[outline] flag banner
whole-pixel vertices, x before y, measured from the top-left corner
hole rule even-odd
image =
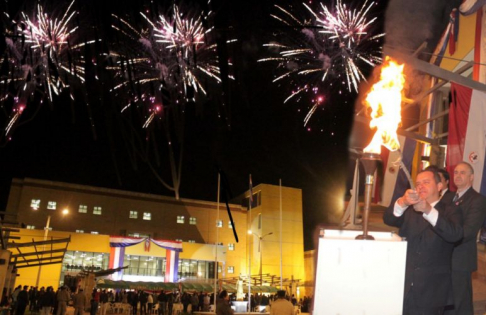
[[[474,56],[473,79],[475,80],[486,84],[486,66],[483,65],[486,63],[486,6],[482,6],[477,10],[476,17],[475,43],[474,48]]]
[[[125,247],[110,247],[109,269],[113,269],[121,267],[123,267],[125,251]],[[121,270],[111,275],[112,280],[121,280],[122,276],[123,270]]]
[[[460,5],[459,9],[462,15],[463,15],[467,16],[474,13],[480,9],[485,5],[486,5],[486,0],[466,0]]]
[[[144,238],[125,237],[123,236],[110,236],[110,247],[124,247],[136,245],[144,241],[146,239]]]
[[[452,101],[449,112],[449,119],[448,150],[446,163],[448,172],[452,175],[456,165],[462,161],[468,162],[474,168],[474,177],[473,188],[482,194],[486,196],[486,183],[484,170],[485,166],[486,136],[486,93],[462,86],[452,82],[451,85]]]
[[[389,151],[383,148],[382,147],[383,175],[383,184],[377,189],[381,189],[381,197],[380,205],[387,207],[394,201],[404,194],[407,189],[410,188],[409,182],[404,172],[400,167],[399,162],[401,158],[403,162],[411,174],[412,167],[412,163],[417,145],[415,140],[398,135],[398,139],[400,143],[401,151]]]
[[[152,243],[153,243],[158,246],[166,249],[178,252],[182,252],[182,242],[172,241],[163,240],[159,240],[151,239]]]
[[[166,251],[166,267],[165,278],[165,282],[177,282],[178,280],[178,273],[179,257],[179,253],[180,252],[168,249]]]

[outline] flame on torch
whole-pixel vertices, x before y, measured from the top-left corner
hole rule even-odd
[[[402,96],[405,80],[403,73],[404,65],[399,65],[387,56],[384,63],[381,68],[380,81],[373,85],[365,100],[367,106],[371,108],[371,114],[370,129],[377,129],[372,140],[368,146],[363,150],[365,152],[381,154],[381,144],[393,152],[401,148],[397,136],[397,129],[401,122],[401,110]]]

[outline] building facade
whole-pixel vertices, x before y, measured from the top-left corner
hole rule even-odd
[[[110,246],[110,236],[117,236],[182,242],[182,251],[178,256],[177,279],[184,281],[211,281],[214,277],[217,259],[218,263],[218,278],[228,278],[247,277],[250,270],[255,282],[260,274],[280,276],[280,261],[282,261],[282,275],[284,279],[294,279],[293,291],[297,293],[298,283],[305,282],[303,244],[302,195],[300,189],[282,187],[282,220],[280,220],[280,187],[262,184],[253,188],[253,203],[250,212],[248,203],[249,191],[229,204],[238,240],[237,241],[224,203],[185,199],[178,200],[169,197],[88,186],[26,178],[12,180],[6,212],[17,215],[18,220],[26,227],[19,232],[22,241],[42,240],[47,222],[49,227],[48,238],[60,238],[72,236],[62,265],[42,266],[40,285],[59,285],[66,275],[74,275],[83,269],[107,270],[113,250]],[[123,265],[127,266],[120,279],[130,281],[166,281],[164,276],[167,266],[167,251],[153,244],[147,248],[147,241],[126,248],[123,255]],[[38,267],[29,267],[20,269],[16,284],[35,285]],[[66,208],[69,214],[62,214]]]

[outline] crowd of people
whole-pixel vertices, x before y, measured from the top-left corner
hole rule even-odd
[[[151,314],[166,315],[173,314],[174,305],[179,305],[181,314],[191,314],[197,311],[210,311],[214,301],[214,294],[201,292],[163,292],[137,291],[93,289],[91,293],[86,293],[80,288],[75,293],[66,286],[62,286],[56,291],[51,287],[41,288],[18,285],[9,296],[4,289],[3,299],[0,306],[10,311],[10,315],[24,315],[27,309],[32,313],[39,313],[43,315],[65,315],[68,305],[72,305],[74,309],[74,315],[82,315],[86,312],[90,312],[90,315],[104,315],[113,310],[115,303],[128,306],[133,315],[147,315]],[[311,298],[305,297],[297,301],[296,297],[286,295],[284,290],[274,295],[258,294],[251,294],[252,311],[259,311],[260,306],[270,306],[275,303],[277,309],[283,305],[282,299],[286,300],[292,306],[292,310],[297,309],[302,312],[308,312],[311,305]],[[218,315],[232,314],[231,304],[236,300],[236,295],[221,291],[218,295],[216,301],[216,310]],[[285,315],[280,312],[274,314]],[[249,300],[247,295],[244,300]]]

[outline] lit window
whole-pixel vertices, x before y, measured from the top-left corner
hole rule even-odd
[[[26,229],[30,229],[31,230],[35,229],[35,226],[31,225],[27,225],[26,228]]]
[[[31,202],[31,208],[35,210],[38,210],[39,209],[41,200],[39,199],[32,199]]]
[[[138,217],[138,211],[130,210],[129,218],[133,219],[137,219]]]
[[[196,225],[197,220],[196,217],[190,217],[189,222],[189,224],[194,225]]]
[[[95,231],[91,231],[91,234],[99,234],[99,232]]]
[[[195,240],[188,240],[188,243],[196,243]]]
[[[76,230],[76,233],[84,233],[84,230]]]
[[[234,272],[234,266],[228,266],[228,274],[233,274]]]
[[[54,201],[49,201],[47,207],[47,209],[52,210],[56,210],[56,204],[58,204]]]
[[[151,213],[149,212],[144,212],[143,215],[143,220],[151,220]]]
[[[218,227],[222,227],[223,223],[222,220],[218,220],[216,223],[217,228]]]
[[[232,225],[231,221],[228,221],[228,228],[232,229],[233,225]]]
[[[222,272],[222,268],[219,264],[218,266],[218,273],[221,273]]]
[[[231,243],[229,243],[228,246],[228,250],[233,251],[235,250],[235,244]]]
[[[140,234],[138,233],[132,233],[130,234],[129,235],[129,236],[134,237],[140,237]]]
[[[177,216],[177,223],[184,224],[184,216]]]
[[[176,239],[177,242],[183,242],[183,240],[181,239]]]
[[[88,208],[87,205],[79,205],[79,210],[78,208],[79,213],[86,213],[88,212]]]
[[[95,206],[93,209],[93,214],[97,215],[101,215],[102,213],[102,208],[98,206]]]

